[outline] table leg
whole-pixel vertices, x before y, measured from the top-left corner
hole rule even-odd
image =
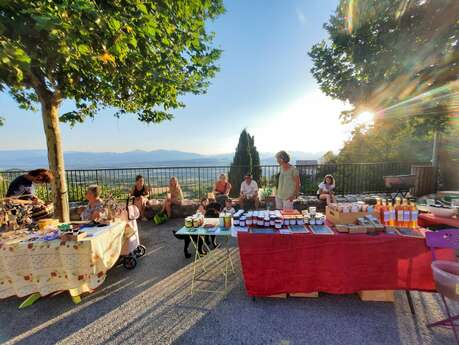
[[[203,271],[207,272],[204,261],[203,257],[204,255],[199,254],[199,241],[204,241],[204,238],[201,238],[201,236],[197,236],[197,241],[195,242],[193,238],[193,235],[190,235],[190,239],[195,249],[195,255],[193,263],[193,271],[191,285],[191,295],[193,294],[197,273],[197,265],[200,264]]]
[[[230,252],[228,248],[221,248],[226,245],[229,240],[228,236],[222,243],[221,241],[215,250],[211,250],[209,246],[205,241],[205,235],[198,235],[197,238],[198,239],[195,243],[192,236],[197,236],[195,235],[190,235],[191,242],[195,248],[195,258],[193,264],[193,270],[191,284],[191,295],[195,291],[199,290],[200,291],[222,293],[227,290],[228,283],[229,267],[231,267],[232,272],[235,273],[234,265],[231,256]],[[225,264],[224,268],[220,266],[220,270],[225,279],[225,288],[223,291],[219,290],[207,290],[199,289],[195,288],[195,283],[197,280],[198,271],[197,273],[197,265],[200,263],[204,272],[207,273],[206,266],[206,261],[211,261],[214,256],[217,256],[217,249],[221,249],[225,250],[221,253],[224,255]],[[206,249],[207,253],[204,258],[204,255],[200,255],[198,249],[199,245],[199,241],[202,241],[204,249]]]
[[[76,289],[69,289],[69,293],[74,304],[78,304],[81,303],[81,297]]]
[[[21,309],[28,307],[35,303],[37,300],[41,298],[41,297],[40,293],[33,293],[33,294],[29,296],[22,302],[18,308]]]
[[[411,313],[414,315],[415,315],[415,311],[411,295],[409,290],[405,290],[406,295],[410,309]]]

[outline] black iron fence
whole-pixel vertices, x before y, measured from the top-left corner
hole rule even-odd
[[[171,176],[176,176],[181,186],[186,198],[192,199],[200,197],[213,189],[213,185],[220,174],[228,174],[230,166],[204,166],[200,167],[164,167],[142,168],[102,169],[67,170],[66,175],[70,201],[84,201],[87,186],[94,184],[100,185],[104,194],[110,193],[120,199],[126,198],[132,189],[137,175],[142,175],[145,179],[147,185],[151,187],[153,198],[163,198],[168,191],[167,187]],[[408,162],[384,163],[319,164],[311,165],[298,165],[301,181],[301,192],[306,195],[315,195],[317,187],[326,174],[332,174],[336,181],[336,190],[338,194],[376,193],[385,191],[383,176],[409,174],[413,163]],[[261,169],[262,173],[259,183],[261,188],[268,190],[275,188],[279,171],[279,166],[263,165]],[[0,173],[0,196],[4,196],[11,181],[18,176],[26,172],[20,171],[5,171]],[[49,186],[42,186],[37,188],[37,193],[43,200],[51,200],[51,191]],[[232,187],[239,189],[239,185]]]

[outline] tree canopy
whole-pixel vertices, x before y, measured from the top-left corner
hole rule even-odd
[[[103,107],[114,107],[116,116],[127,113],[136,114],[139,120],[148,123],[155,123],[172,118],[172,110],[184,106],[179,97],[186,93],[200,94],[206,91],[210,80],[218,70],[216,62],[222,52],[213,46],[213,34],[206,31],[206,24],[224,11],[222,0],[192,0],[186,1],[164,0],[115,0],[111,1],[87,0],[16,0],[12,1],[0,0],[0,92],[7,90],[23,109],[34,109],[38,101],[41,105],[42,116],[47,142],[49,166],[54,173],[53,192],[56,214],[62,221],[68,221],[68,195],[66,183],[59,120],[75,124],[95,115]],[[64,99],[73,100],[74,110],[61,115],[58,108]]]
[[[318,82],[322,91],[331,97],[351,103],[355,109],[341,113],[343,120],[348,121],[364,110],[374,111],[387,118],[409,117],[413,127],[422,128],[427,132],[432,129],[444,130],[448,124],[448,113],[457,109],[457,93],[459,86],[457,79],[459,72],[459,2],[455,0],[404,1],[400,0],[364,0],[360,1],[342,0],[335,13],[324,26],[329,35],[328,39],[318,43],[311,48],[309,54],[313,61],[312,73]]]
[[[239,139],[235,154],[229,172],[229,180],[233,187],[232,190],[232,196],[239,196],[239,188],[246,174],[252,174],[253,179],[259,183],[260,183],[261,171],[259,154],[256,148],[254,136],[250,136],[250,135],[245,128],[241,133]]]
[[[215,18],[224,11],[220,0],[175,1],[171,0],[153,1],[129,0],[100,1],[90,0],[36,1],[16,0],[12,1],[0,1],[0,91],[7,89],[22,108],[31,109],[35,102],[50,95],[58,102],[64,99],[74,100],[75,110],[62,115],[60,119],[71,123],[82,122],[87,116],[94,116],[101,107],[111,106],[117,109],[116,115],[133,112],[143,122],[158,122],[172,117],[171,110],[183,106],[178,97],[186,92],[203,93],[219,68],[214,64],[222,52],[212,46],[213,34],[206,31],[206,21]]]

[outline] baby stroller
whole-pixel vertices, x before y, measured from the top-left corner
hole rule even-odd
[[[126,208],[128,220],[126,231],[126,236],[127,238],[124,243],[121,252],[120,260],[125,268],[130,270],[135,268],[137,264],[137,259],[145,255],[146,251],[146,247],[140,244],[138,231],[137,220],[140,215],[139,209],[133,204],[129,205],[130,201],[135,199],[132,197],[128,197],[126,204]]]

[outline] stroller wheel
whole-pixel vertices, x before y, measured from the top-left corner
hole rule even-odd
[[[123,260],[123,265],[126,269],[130,270],[135,268],[137,264],[137,260],[132,256],[125,256]]]
[[[146,252],[146,247],[142,245],[139,245],[134,251],[134,253],[137,258],[140,257],[144,256]]]

